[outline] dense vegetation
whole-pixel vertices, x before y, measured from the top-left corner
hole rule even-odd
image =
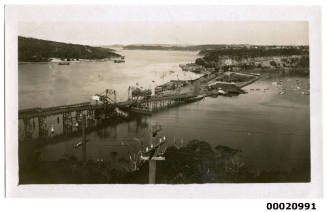
[[[291,172],[259,171],[252,172],[246,165],[239,154],[241,150],[231,148],[226,146],[218,145],[213,149],[208,142],[193,140],[186,145],[181,147],[174,146],[168,147],[164,155],[166,160],[157,162],[157,173],[156,182],[160,184],[211,183],[218,183],[263,182],[284,182],[309,181],[309,178],[303,179],[303,176],[308,176],[307,173],[295,173]],[[52,162],[40,161],[40,152],[34,151],[30,158],[20,162],[19,175],[19,180],[20,184],[68,183],[72,184],[87,183],[123,183],[144,184],[148,183],[148,172],[149,168],[147,162],[143,162],[137,171],[130,171],[129,167],[130,163],[116,152],[111,152],[112,161],[99,162],[95,161],[87,161],[86,165],[79,161],[73,156]]]
[[[228,56],[236,59],[245,58],[265,57],[282,56],[303,55],[308,55],[308,49],[307,47],[297,48],[293,47],[285,48],[276,49],[278,48],[268,48],[262,47],[260,48],[231,48],[223,49],[207,50],[203,50],[199,53],[206,56],[204,56],[204,59],[208,61],[216,60],[220,57],[224,56]]]
[[[64,43],[44,40],[19,36],[18,39],[18,62],[45,62],[50,60],[50,58],[57,58],[70,60],[73,59],[79,60],[80,59],[102,59],[114,57],[119,57],[120,55],[113,52],[113,50],[108,48],[94,47],[83,45]]]
[[[199,58],[195,59],[195,64],[207,68],[213,68],[216,70],[231,71],[233,70],[240,71],[262,72],[277,71],[281,73],[289,73],[309,75],[309,50],[308,46],[287,46],[281,48],[277,48],[274,46],[255,46],[248,48],[228,48],[207,50],[203,50],[198,53],[204,56]],[[223,63],[221,62],[228,59],[234,63],[229,65]],[[262,62],[269,59],[270,67]],[[275,59],[272,57],[281,58],[281,61],[277,62],[276,63]],[[267,58],[262,60],[259,58]]]

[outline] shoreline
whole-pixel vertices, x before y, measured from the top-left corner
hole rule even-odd
[[[76,63],[93,62],[103,62],[112,61],[115,59],[113,58],[109,58],[111,59],[106,59],[92,60],[88,60],[72,61],[58,61],[54,62],[50,61],[38,62],[18,62],[18,65],[29,64],[50,64],[48,63],[53,64],[57,64],[65,62],[72,63]]]
[[[262,77],[258,76],[256,78],[247,82],[242,83],[239,85],[237,86],[241,88],[246,87],[246,86],[251,84],[255,82],[261,78]]]

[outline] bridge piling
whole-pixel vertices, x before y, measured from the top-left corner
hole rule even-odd
[[[59,106],[47,108],[35,108],[24,110],[20,110],[18,116],[19,120],[20,140],[40,138],[50,136],[65,135],[69,136],[76,132],[82,132],[80,114],[85,113],[86,115],[86,129],[95,127],[103,122],[103,120],[108,120],[117,116],[116,108],[123,108],[131,111],[131,109],[136,106],[136,110],[152,113],[163,110],[189,102],[188,100],[195,97],[194,95],[175,95],[173,96],[155,96],[145,99],[130,99],[130,101],[98,104],[91,104],[90,102],[86,102],[72,105]],[[49,133],[51,129],[51,135]]]

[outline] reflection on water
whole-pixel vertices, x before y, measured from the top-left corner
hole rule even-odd
[[[309,89],[309,79],[302,77],[267,76],[244,88],[249,93],[232,97],[205,98],[201,101],[166,110],[149,117],[141,117],[119,124],[107,126],[89,133],[86,137],[90,140],[87,144],[87,159],[95,161],[109,161],[116,166],[128,163],[129,154],[137,151],[150,143],[150,126],[157,124],[162,125],[162,131],[159,132],[159,136],[166,136],[169,145],[181,144],[194,139],[206,141],[214,147],[220,145],[242,150],[241,155],[246,165],[254,170],[283,171],[289,172],[303,180],[310,178],[310,122],[309,95],[303,95],[303,90]],[[83,65],[83,70],[75,69],[74,66],[82,66],[82,64],[75,64],[66,70],[60,70],[59,66],[54,69],[45,70],[41,75],[40,70],[36,69],[34,74],[30,65],[25,65],[24,71],[20,69],[20,107],[40,106],[33,103],[44,106],[53,102],[63,104],[84,101],[91,95],[108,87],[116,89],[121,95],[129,84],[137,82],[142,83],[152,82],[153,77],[159,84],[163,70],[170,71],[166,67],[176,68],[181,61],[185,62],[194,60],[195,53],[158,52],[155,54],[151,51],[130,51],[125,53],[128,68],[135,67],[125,73],[126,68],[113,67],[114,63],[92,63]],[[81,141],[81,137],[76,137],[63,142],[46,146],[41,151],[41,161],[54,161],[73,156],[81,160],[82,148],[74,148],[75,144]],[[29,98],[37,93],[41,94],[32,102]],[[151,57],[151,61],[137,60],[136,58]],[[39,78],[46,78],[49,82],[49,87]],[[281,86],[276,86],[276,82],[282,81]],[[42,100],[49,97],[49,103]],[[32,84],[36,84],[34,88],[30,88]],[[58,83],[63,86],[55,87]],[[78,75],[78,80],[73,79]],[[177,77],[171,74],[171,78]],[[132,65],[128,66],[129,60]],[[180,77],[185,74],[179,73]],[[284,93],[280,94],[282,88]],[[133,56],[136,61],[132,61]]]

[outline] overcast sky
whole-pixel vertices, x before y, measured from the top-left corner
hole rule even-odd
[[[242,8],[230,10],[232,8],[213,8],[191,7],[187,8],[173,7],[134,7],[130,8],[126,7],[102,7],[98,6],[78,7],[71,7],[67,6],[63,7],[31,7],[15,8],[10,14],[14,16],[19,20],[18,31],[19,35],[63,42],[93,45],[130,44],[142,43],[149,44],[153,43],[158,44],[248,44],[271,45],[308,45],[309,40],[308,35],[308,23],[299,21],[269,21],[269,13],[260,8]],[[233,18],[238,20],[253,14],[259,14],[259,18],[253,19],[257,21],[231,21],[209,20],[224,17]],[[268,20],[262,22],[267,16]],[[221,17],[216,17],[218,13]],[[275,15],[280,19],[280,15]]]
[[[291,45],[308,45],[308,28],[306,22],[128,22],[110,23],[106,22],[102,23],[72,22],[49,22],[47,23],[28,23],[20,24],[19,31],[19,35],[57,41],[64,42],[94,45],[127,44],[143,43],[178,44],[256,44]]]

